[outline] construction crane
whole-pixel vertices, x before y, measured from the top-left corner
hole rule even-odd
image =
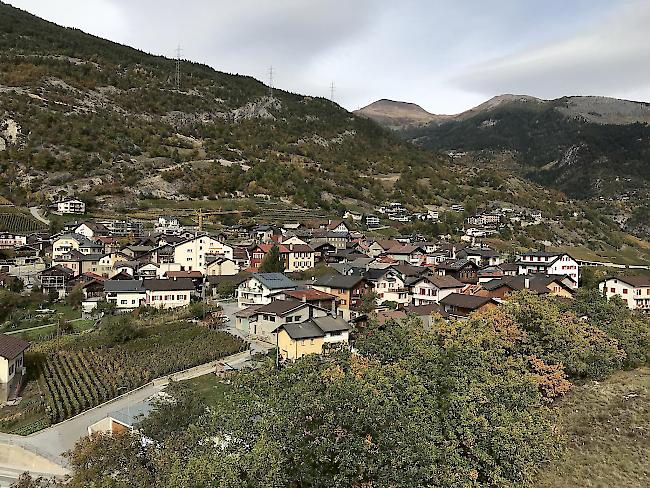
[[[196,210],[196,218],[198,225],[198,231],[201,232],[203,231],[204,218],[207,217],[217,215],[223,215],[225,211],[206,211],[200,208]]]

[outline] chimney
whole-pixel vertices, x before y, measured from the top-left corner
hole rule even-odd
[[[524,280],[524,287],[525,289],[529,289],[530,287],[530,278],[526,277]]]
[[[307,299],[306,301],[306,295],[303,295],[301,299],[302,302],[305,303],[306,303]]]
[[[335,298],[333,299],[332,300],[331,310],[331,314],[333,317],[337,317],[337,311],[336,302],[336,298]]]
[[[293,251],[294,244],[292,243],[291,242],[289,247],[290,251]]]

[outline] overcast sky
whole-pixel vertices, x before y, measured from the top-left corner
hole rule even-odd
[[[267,83],[269,66],[274,65],[276,87],[300,93],[329,97],[331,81],[335,84],[334,101],[352,110],[381,98],[416,102],[433,113],[458,113],[497,94],[512,93],[554,98],[566,95],[600,95],[650,101],[650,0],[183,0],[8,0],[11,4],[59,24],[69,26],[153,53],[172,57],[179,42],[185,59],[202,62],[222,71],[252,75]]]

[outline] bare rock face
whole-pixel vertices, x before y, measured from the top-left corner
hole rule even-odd
[[[18,141],[19,135],[21,134],[20,127],[13,119],[10,118],[0,122],[0,150],[5,150],[8,145],[15,145]]]
[[[231,111],[231,115],[234,121],[236,122],[243,119],[262,119],[275,120],[276,118],[271,112],[270,110],[281,111],[282,106],[280,101],[275,98],[266,96],[268,97],[263,97],[258,100],[249,102],[243,106]]]

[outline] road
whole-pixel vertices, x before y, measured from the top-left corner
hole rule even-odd
[[[250,352],[236,354],[168,377],[148,384],[143,387],[125,394],[109,402],[89,410],[79,415],[29,436],[19,436],[0,433],[0,452],[7,454],[0,457],[0,488],[10,485],[11,480],[15,480],[24,470],[45,475],[61,475],[56,470],[64,469],[67,464],[63,454],[72,448],[79,439],[87,435],[89,426],[117,411],[140,410],[151,403],[153,397],[165,389],[170,380],[181,381],[212,373],[219,361],[238,371],[250,365],[252,354],[268,351],[273,345],[256,342],[250,343]],[[24,450],[33,457],[29,464],[15,461]]]
[[[34,218],[47,225],[50,225],[50,221],[40,214],[40,210],[39,207],[29,207],[29,210],[31,214]]]

